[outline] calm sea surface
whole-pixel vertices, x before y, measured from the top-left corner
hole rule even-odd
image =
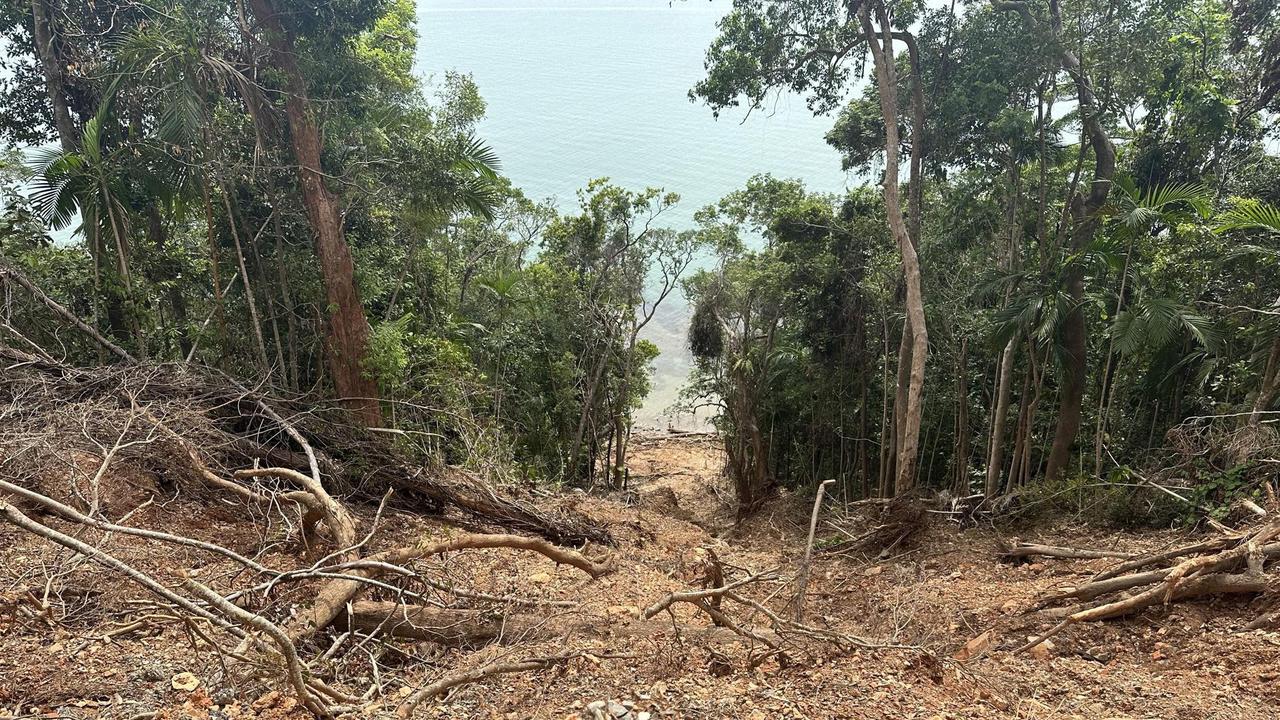
[[[668,216],[667,225],[679,229],[690,226],[693,211],[742,186],[751,175],[764,172],[803,179],[811,190],[838,192],[855,180],[841,171],[838,154],[822,140],[833,119],[812,116],[800,97],[781,95],[766,112],[726,112],[717,120],[707,107],[689,101],[687,91],[702,77],[704,51],[716,34],[716,21],[730,8],[729,0],[419,0],[419,73],[430,80],[451,69],[472,74],[489,109],[479,131],[500,155],[504,172],[532,198],[556,197],[563,210],[573,209],[577,191],[593,178],[604,177],[634,189],[655,186],[681,194],[681,206]],[[688,312],[682,298],[675,298],[647,335],[664,351],[657,365],[652,394],[638,420],[655,425],[687,376],[689,362],[683,341]]]

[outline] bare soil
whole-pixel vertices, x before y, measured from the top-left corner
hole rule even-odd
[[[1246,600],[1181,603],[1119,621],[1069,628],[1046,653],[1016,654],[1011,650],[1054,623],[1028,610],[1035,598],[1055,588],[1078,584],[1109,562],[1054,560],[1017,564],[997,561],[995,529],[959,529],[940,519],[882,559],[877,552],[816,554],[806,604],[807,623],[898,647],[843,652],[816,642],[771,655],[723,633],[711,634],[705,617],[686,604],[645,622],[638,613],[670,592],[699,587],[713,554],[734,578],[778,567],[779,580],[746,587],[751,597],[783,613],[794,589],[789,582],[802,555],[812,498],[785,494],[755,518],[735,526],[719,447],[714,437],[653,435],[636,439],[630,463],[630,489],[605,499],[571,494],[555,499],[607,524],[618,541],[615,572],[598,581],[539,556],[507,550],[463,551],[435,561],[436,577],[484,593],[575,604],[489,607],[490,617],[517,612],[544,619],[549,638],[508,637],[479,649],[347,638],[318,671],[343,681],[367,677],[368,684],[343,689],[386,702],[370,705],[369,716],[387,715],[413,689],[448,674],[498,661],[555,655],[579,648],[590,653],[544,670],[491,677],[420,705],[417,717],[574,719],[593,700],[616,700],[654,718],[1115,718],[1280,718],[1280,633],[1237,631],[1259,611]],[[151,607],[152,598],[125,580],[9,525],[0,525],[0,718],[23,717],[229,720],[307,717],[271,670],[220,658],[196,626]],[[316,559],[279,524],[265,524],[239,504],[192,495],[143,477],[128,477],[129,487],[154,496],[128,523],[214,540],[277,568],[304,567]],[[177,585],[187,572],[224,591],[248,583],[228,564],[198,553],[83,529],[78,536]],[[1020,539],[1059,544],[1147,551],[1188,539],[1179,533],[1112,534],[1059,526]],[[373,548],[436,540],[459,531],[428,519],[392,513],[384,518]],[[307,599],[305,587],[261,599],[278,620]],[[851,534],[875,521],[858,508],[833,519]],[[768,624],[735,610],[737,620],[762,629]],[[819,537],[839,540],[841,533],[824,524]],[[320,635],[318,655],[339,633]]]

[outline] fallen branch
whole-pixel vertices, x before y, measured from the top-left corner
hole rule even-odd
[[[259,631],[271,637],[278,648],[285,665],[286,673],[290,684],[304,705],[314,713],[323,717],[332,717],[332,711],[323,700],[313,694],[308,687],[304,667],[293,644],[280,628],[261,616],[234,605],[216,592],[189,578],[184,583],[184,587],[210,604],[224,614],[245,626]]]
[[[537,552],[558,563],[574,566],[595,579],[612,571],[611,563],[593,561],[576,551],[559,547],[539,538],[497,534],[489,535],[471,534],[430,545],[389,550],[346,564],[349,574],[366,579],[387,571],[387,565],[401,565],[416,560],[457,550],[505,548],[522,549]],[[346,604],[355,598],[365,584],[358,579],[341,579],[332,581],[321,588],[311,606],[299,613],[289,627],[289,636],[295,642],[329,625],[344,611]]]
[[[446,646],[480,646],[492,643],[504,644],[548,637],[573,628],[551,627],[544,616],[506,614],[499,615],[463,610],[443,609],[384,601],[358,601],[351,604],[350,609],[340,622],[340,627],[366,634],[382,634],[395,637],[427,641]]]
[[[75,327],[99,345],[126,362],[132,363],[136,361],[132,355],[108,339],[65,307],[50,297],[18,270],[5,262],[0,262],[0,279],[13,281],[24,288],[38,301],[51,311]]]
[[[523,659],[523,660],[491,664],[442,678],[412,693],[396,710],[397,717],[408,718],[422,701],[442,694],[448,690],[496,675],[536,671],[583,657],[615,659],[628,658],[633,656],[613,653],[606,650],[583,650],[558,655]]]
[[[1110,558],[1129,559],[1133,558],[1133,554],[1122,552],[1037,544],[1033,543],[1020,543],[1014,546],[1005,548],[1000,551],[1000,557],[1004,559],[1011,559],[1038,556],[1067,559],[1105,559]]]
[[[820,510],[827,486],[835,482],[833,478],[820,483],[817,489],[811,515],[805,553],[796,581],[797,587],[794,599],[794,622],[803,622],[806,602],[806,596],[810,572],[810,567],[813,553],[814,539]]]

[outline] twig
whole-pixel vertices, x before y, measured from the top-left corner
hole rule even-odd
[[[835,482],[834,478],[823,481],[818,487],[814,501],[809,527],[805,553],[802,565],[797,576],[797,588],[794,600],[794,622],[801,623],[804,619],[805,603],[815,536],[818,519],[827,486]]]
[[[606,651],[585,650],[550,656],[529,658],[511,662],[491,664],[452,675],[446,676],[414,692],[397,708],[396,713],[400,718],[408,718],[423,700],[439,695],[453,688],[472,683],[495,675],[535,671],[578,658],[585,657],[620,659],[633,657],[629,654],[611,654]]]

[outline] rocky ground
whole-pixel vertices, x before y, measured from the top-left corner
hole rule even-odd
[[[1182,603],[1119,621],[1070,628],[1033,654],[1010,651],[1054,623],[1026,610],[1046,591],[1079,583],[1109,561],[1051,560],[1014,564],[997,560],[999,533],[991,529],[960,529],[940,519],[883,558],[877,551],[819,552],[814,561],[804,615],[809,625],[881,645],[850,650],[803,638],[775,653],[709,623],[687,603],[644,621],[640,612],[671,592],[698,588],[717,557],[730,581],[777,567],[777,579],[748,584],[742,592],[776,611],[790,613],[791,579],[804,548],[811,498],[784,496],[751,521],[735,527],[721,471],[723,457],[713,437],[652,435],[636,441],[630,467],[631,488],[606,499],[573,495],[558,499],[609,525],[620,546],[612,552],[616,571],[598,581],[539,556],[499,549],[457,552],[436,562],[437,574],[462,587],[518,600],[485,611],[495,618],[517,613],[538,621],[481,648],[347,638],[336,644],[321,674],[371,681],[346,690],[369,695],[369,716],[389,715],[397,700],[441,676],[496,663],[577,654],[540,670],[490,677],[419,705],[418,718],[663,718],[1115,718],[1276,718],[1280,713],[1280,633],[1237,631],[1258,612],[1243,600]],[[170,617],[127,582],[7,525],[0,525],[0,717],[234,720],[306,716],[273,676],[218,656],[201,627]],[[283,542],[283,528],[262,525],[239,506],[166,492],[130,517],[130,522],[220,541],[278,568],[303,564],[299,551]],[[93,541],[175,583],[185,570],[221,588],[234,579],[228,568],[199,555],[97,533]],[[1132,535],[1060,527],[1024,533],[1023,540],[1138,551],[1187,540],[1172,532]],[[426,519],[393,514],[384,519],[378,542],[390,546],[458,532]],[[876,522],[874,510],[858,509],[831,519],[853,535]],[[735,605],[734,620],[763,633],[768,624]],[[145,497],[155,481],[138,476],[127,483]],[[820,547],[844,536],[824,523]]]

